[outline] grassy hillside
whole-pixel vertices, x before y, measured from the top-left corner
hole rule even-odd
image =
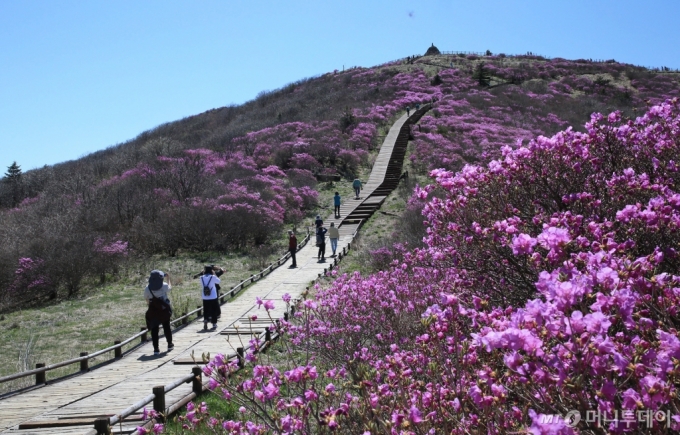
[[[457,171],[466,164],[483,163],[499,156],[503,147],[514,148],[538,135],[549,135],[570,126],[581,131],[592,112],[619,110],[624,117],[642,113],[649,103],[679,95],[679,76],[613,62],[596,63],[583,60],[545,59],[533,56],[429,56],[366,68],[355,68],[302,80],[275,91],[261,93],[256,99],[241,106],[223,107],[154,128],[125,143],[70,162],[32,171],[0,184],[0,311],[6,312],[0,326],[7,349],[7,371],[30,366],[34,358],[45,359],[55,351],[38,343],[47,342],[30,325],[39,320],[67,340],[91,347],[107,344],[112,335],[126,335],[128,331],[118,330],[115,311],[102,317],[106,305],[128,307],[119,313],[136,325],[139,312],[136,294],[154,258],[184,276],[187,295],[193,294],[184,270],[198,266],[207,253],[230,263],[235,273],[252,269],[244,259],[252,249],[277,251],[286,227],[301,225],[318,212],[330,210],[330,199],[336,188],[345,196],[350,190],[347,179],[368,174],[372,160],[393,119],[409,107],[433,101],[433,108],[413,130],[408,157],[409,182],[389,197],[382,211],[369,221],[345,269],[367,272],[384,268],[394,255],[393,242],[422,243],[422,204],[409,198],[415,183],[426,184],[428,172],[438,167]],[[102,321],[82,338],[78,322],[94,324]],[[61,356],[72,356],[82,349],[63,347]],[[321,180],[336,177],[344,181],[331,184]]]

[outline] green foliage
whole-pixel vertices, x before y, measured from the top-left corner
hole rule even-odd
[[[192,402],[198,407],[204,401],[208,408],[210,416],[216,418],[220,421],[235,420],[238,418],[238,410],[237,405],[233,402],[225,400],[213,392],[207,391]],[[186,414],[186,407],[179,416],[171,417],[165,427],[165,434],[173,435],[196,434],[200,435],[207,434],[213,434],[216,432],[204,426],[201,427],[196,430],[192,429],[191,431],[183,428],[179,417]]]
[[[5,174],[5,180],[11,183],[16,183],[20,181],[22,173],[22,171],[20,167],[15,160],[8,168],[6,173]]]
[[[349,107],[346,107],[340,119],[340,128],[344,133],[352,128],[350,127],[356,126],[357,122],[356,118]]]
[[[473,75],[473,79],[477,81],[479,85],[485,87],[490,85],[491,77],[488,71],[483,62],[479,62],[475,68]]]
[[[20,203],[23,198],[22,179],[22,170],[15,160],[8,168],[7,171],[4,175],[3,181],[9,185],[9,189],[10,193],[9,202],[11,207],[16,207]]]

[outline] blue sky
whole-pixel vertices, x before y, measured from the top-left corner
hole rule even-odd
[[[422,54],[432,42],[442,50],[485,51],[512,54],[531,52],[554,57],[608,59],[641,65],[680,68],[680,33],[676,22],[680,14],[680,1],[576,0],[513,0],[476,2],[452,0],[330,1],[196,1],[69,1],[0,0],[0,173],[16,159],[24,170],[73,159],[127,140],[152,127],[213,108],[246,102],[263,90],[275,89],[293,81],[349,66],[370,66],[414,54]]]

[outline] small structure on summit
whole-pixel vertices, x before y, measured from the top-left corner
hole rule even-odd
[[[424,56],[439,55],[441,54],[440,50],[436,47],[435,47],[433,43],[432,43],[431,47],[429,47]]]

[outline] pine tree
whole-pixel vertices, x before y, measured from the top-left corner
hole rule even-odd
[[[11,183],[18,183],[21,179],[22,172],[20,167],[15,160],[8,168],[5,174],[5,180]]]
[[[8,168],[2,181],[7,182],[10,186],[12,198],[11,199],[11,207],[16,207],[21,200],[22,192],[22,185],[21,181],[22,173],[20,166],[14,161]]]
[[[482,62],[479,62],[472,77],[477,80],[480,86],[490,86],[491,77],[488,71]]]

